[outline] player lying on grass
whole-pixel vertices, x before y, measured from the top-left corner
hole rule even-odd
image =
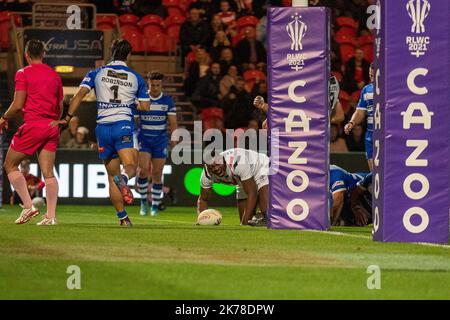
[[[363,222],[368,223],[362,216],[360,211],[353,212],[350,203],[350,196],[356,185],[366,177],[369,173],[350,173],[343,169],[335,165],[330,165],[330,184],[329,184],[331,199],[331,223],[333,226],[340,225],[352,226],[357,225],[364,225]]]
[[[168,154],[167,150],[168,144],[167,124],[169,125],[170,135],[177,129],[176,109],[172,98],[162,92],[162,82],[164,75],[158,72],[154,72],[149,75],[149,81],[151,105],[150,111],[138,111],[136,115],[139,130],[138,134],[139,148],[139,160],[137,184],[137,189],[141,196],[141,204],[140,215],[148,215],[148,189],[149,181],[148,177],[151,168],[151,177],[152,183],[151,194],[152,198],[151,215],[156,216],[163,197],[163,183],[162,178],[164,165]],[[175,141],[171,141],[171,146],[174,146]]]
[[[266,155],[250,150],[237,148],[227,150],[214,157],[211,162],[205,165],[201,177],[201,192],[198,201],[197,212],[200,213],[207,209],[213,183],[221,183],[237,186],[236,192],[237,204],[241,225],[261,226],[267,224],[266,214],[268,206],[268,185],[269,159]],[[261,216],[251,220],[254,215],[257,204],[261,212]]]
[[[56,124],[67,125],[86,95],[94,88],[96,94],[98,111],[96,133],[100,158],[104,161],[108,176],[110,198],[122,226],[128,227],[132,225],[123,204],[129,204],[133,203],[133,195],[127,181],[136,175],[138,153],[137,148],[137,141],[133,138],[134,126],[133,111],[136,107],[136,100],[138,100],[137,110],[148,111],[150,108],[150,100],[146,84],[142,76],[127,66],[126,62],[132,50],[131,44],[125,40],[113,42],[112,51],[112,61],[106,65],[90,71],[83,80],[78,91],[71,101],[67,116]],[[122,163],[123,171],[119,170]]]
[[[372,173],[369,173],[364,179],[359,181],[356,186],[352,191],[350,197],[350,203],[351,209],[354,215],[356,224],[358,226],[363,226],[371,224],[373,220],[372,219]]]
[[[50,67],[43,63],[45,52],[44,44],[37,40],[29,40],[25,48],[25,56],[28,66],[17,71],[15,78],[15,90],[13,102],[0,119],[0,130],[7,126],[7,121],[22,111],[24,122],[14,136],[5,159],[4,166],[10,182],[19,196],[23,204],[23,209],[15,224],[23,224],[39,214],[39,210],[33,206],[24,175],[20,172],[18,166],[25,159],[37,153],[39,165],[46,184],[47,211],[39,225],[56,225],[56,209],[58,193],[58,182],[54,175],[53,169],[55,160],[55,155],[59,139],[59,128],[49,125],[54,121],[60,118],[62,114],[63,89],[61,77]]]

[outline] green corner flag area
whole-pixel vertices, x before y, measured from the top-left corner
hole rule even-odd
[[[136,206],[128,211],[134,222],[134,228],[119,228],[114,214],[109,206],[60,206],[58,225],[53,227],[36,227],[37,218],[24,225],[14,225],[18,208],[5,206],[0,214],[0,299],[242,299],[450,299],[450,247],[443,245],[381,243],[372,241],[371,227],[334,227],[328,232],[277,230],[239,226],[239,219],[234,208],[222,209],[223,220],[220,226],[195,226],[196,213],[194,208],[171,207],[156,217],[140,217]],[[76,272],[79,279],[73,280]]]

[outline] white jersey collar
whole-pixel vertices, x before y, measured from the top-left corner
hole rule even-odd
[[[113,66],[118,65],[123,66],[127,66],[126,62],[118,60],[114,60],[107,64],[109,66]]]
[[[158,97],[154,98],[150,95],[150,91],[149,94],[150,98],[153,102],[154,101],[161,99],[163,95],[163,92],[161,92],[161,93]]]

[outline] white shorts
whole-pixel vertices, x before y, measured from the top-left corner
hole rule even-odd
[[[257,186],[257,191],[259,192],[260,189],[264,186],[268,185],[269,183],[268,177],[267,175],[263,175],[256,178],[255,182]],[[236,188],[236,199],[239,200],[244,200],[248,197],[242,185],[240,184],[238,184]]]

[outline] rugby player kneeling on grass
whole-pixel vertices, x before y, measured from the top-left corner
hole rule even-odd
[[[201,192],[198,201],[198,214],[207,209],[213,183],[220,183],[237,186],[236,192],[237,204],[240,217],[241,225],[260,226],[267,226],[267,221],[266,214],[268,206],[268,187],[269,159],[266,155],[250,150],[236,148],[227,150],[214,157],[211,162],[205,165],[201,177]],[[255,215],[255,210],[258,205],[261,214]]]

